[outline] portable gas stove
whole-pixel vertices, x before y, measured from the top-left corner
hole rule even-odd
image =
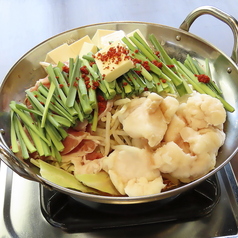
[[[146,210],[141,211],[139,205],[134,213],[124,209],[120,213],[104,212],[90,208],[61,193],[47,190],[38,184],[20,177],[7,167],[4,163],[0,162],[0,237],[7,238],[42,238],[49,237],[66,238],[77,237],[81,238],[130,237],[144,238],[165,237],[190,237],[194,238],[219,237],[238,237],[238,186],[236,178],[229,163],[215,175],[196,187],[192,190],[180,195],[163,206],[156,203],[151,203],[151,207]],[[5,57],[0,66],[1,81],[4,73],[21,55],[40,41],[60,32],[82,25],[90,24],[95,22],[116,21],[121,19],[144,20],[151,22],[158,22],[177,27],[187,13],[199,5],[206,4],[215,5],[237,17],[237,4],[233,1],[217,1],[209,0],[196,2],[176,1],[176,7],[173,1],[162,1],[152,0],[146,2],[142,0],[132,1],[101,1],[98,9],[98,1],[80,1],[80,7],[72,0],[67,1],[67,6],[64,1],[42,1],[40,5],[35,1],[9,1],[1,1],[2,14],[0,14],[3,23],[1,27],[4,34],[3,41],[0,45],[2,55]],[[218,25],[210,19],[204,18],[195,28],[201,37],[207,38],[212,42],[218,42],[228,54],[231,38],[222,24]],[[107,14],[101,14],[101,6],[106,6],[111,11]],[[219,37],[213,32],[219,28]],[[172,17],[168,17],[168,10],[171,10]],[[55,10],[49,14],[49,9]],[[90,10],[90,18],[87,11]],[[23,26],[25,34],[22,34]],[[208,29],[208,25],[213,25]]]
[[[103,211],[90,208],[66,195],[58,192],[48,190],[42,186],[24,179],[15,174],[1,162],[0,179],[0,202],[2,218],[0,221],[0,231],[1,237],[74,237],[181,237],[238,237],[238,192],[237,181],[229,164],[216,174],[190,191],[184,193],[162,206],[155,202],[151,203],[147,210],[140,211],[140,206],[137,207],[135,212],[125,210],[115,213],[108,211]]]

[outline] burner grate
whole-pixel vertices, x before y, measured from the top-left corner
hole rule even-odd
[[[159,206],[160,202],[156,202],[148,203],[152,209],[145,209],[140,212],[133,213],[132,211],[126,212],[127,207],[120,213],[114,213],[104,212],[101,210],[94,209],[79,202],[67,195],[54,191],[50,191],[42,186],[40,190],[41,194],[41,210],[45,218],[51,225],[59,228],[69,233],[86,232],[94,230],[119,227],[136,226],[140,225],[174,221],[191,221],[207,215],[213,211],[220,198],[220,187],[216,175],[214,175],[194,188],[181,194],[176,198],[161,206]],[[122,206],[120,205],[109,205],[112,206]],[[138,205],[136,209],[141,209]],[[125,206],[129,205],[121,205]]]

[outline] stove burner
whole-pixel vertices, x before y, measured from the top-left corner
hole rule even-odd
[[[51,225],[59,228],[69,233],[85,232],[99,229],[132,226],[173,221],[191,221],[207,215],[212,212],[219,200],[220,196],[220,187],[216,175],[214,175],[191,190],[188,191],[181,194],[177,197],[162,206],[153,206],[157,203],[160,204],[160,201],[149,203],[155,209],[144,210],[140,213],[126,212],[126,210],[121,214],[104,212],[101,210],[94,209],[79,202],[67,195],[54,191],[50,191],[42,186],[40,187],[41,197],[41,209],[44,216]],[[111,205],[109,206],[122,206],[120,205]]]

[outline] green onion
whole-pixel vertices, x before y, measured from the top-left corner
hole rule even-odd
[[[29,157],[29,153],[28,153],[26,145],[23,140],[21,136],[21,134],[18,126],[19,124],[18,125],[18,120],[14,115],[13,119],[13,123],[15,128],[16,135],[18,139],[20,146],[23,159],[28,159]]]
[[[139,42],[136,38],[131,36],[132,37],[129,37],[131,41],[135,44],[145,57],[149,59],[151,61],[156,60],[156,58],[154,54],[153,54],[144,47],[144,45]]]
[[[21,137],[29,152],[32,153],[36,151],[36,148],[35,147],[31,142],[24,129],[22,126],[21,122],[19,121],[21,120],[15,120],[16,124],[16,126],[17,126],[20,133]]]
[[[56,87],[54,83],[51,83],[50,86],[48,97],[47,97],[43,113],[42,118],[41,127],[44,127],[46,119],[48,115],[49,105],[51,102],[52,97]]]
[[[66,101],[66,97],[63,91],[59,85],[59,84],[56,77],[55,73],[55,69],[53,69],[52,65],[49,65],[46,69],[49,75],[49,77],[51,84],[54,84],[56,89],[58,93],[58,95],[64,103],[65,105]],[[48,91],[48,95],[47,97],[49,96],[49,92]]]
[[[41,104],[41,102],[37,100],[37,99],[31,91],[27,90],[26,92],[28,97],[31,102],[31,104],[35,105],[43,114],[44,112],[45,107]],[[56,121],[54,119],[51,115],[47,113],[46,118],[47,116],[47,118],[51,123],[53,125],[57,128],[60,127],[60,124]],[[44,127],[45,122],[43,125],[41,124],[42,127]]]
[[[33,141],[37,151],[40,156],[49,156],[44,153],[44,149],[41,142],[42,142],[42,141],[39,136],[37,136],[35,132],[31,130],[27,125],[26,127]]]
[[[94,72],[94,70],[90,65],[87,60],[83,59],[82,64],[83,65],[85,65],[89,71],[89,72],[92,76],[94,79],[98,79],[99,77],[99,76],[95,70]]]
[[[43,134],[36,128],[35,124],[32,124],[32,121],[30,120],[29,119],[23,112],[16,108],[16,102],[12,101],[10,104],[10,108],[15,112],[16,112],[23,122],[27,125],[43,140],[48,144],[49,142]]]
[[[160,57],[161,57],[163,62],[167,65],[173,64],[171,59],[168,55],[167,53],[159,42],[153,34],[149,35],[149,38],[151,42],[157,51],[160,52]]]
[[[70,72],[72,71],[72,75],[70,76],[71,78],[69,80],[70,85],[69,88],[69,92],[67,97],[66,104],[69,107],[73,107],[77,92],[77,86],[75,85],[79,84],[77,82],[77,78],[79,79],[79,75],[80,65],[81,63],[79,57],[77,57],[75,63],[73,67],[71,65]],[[81,79],[79,80],[80,82],[81,80]]]
[[[132,44],[131,43],[126,37],[125,38],[124,36],[121,40],[123,41],[132,52],[134,52],[138,49]]]
[[[36,110],[30,109],[26,107],[27,106],[21,103],[19,104],[17,104],[15,105],[17,109],[24,111],[26,111],[33,114],[40,116],[42,116],[42,113]]]
[[[92,131],[96,131],[97,130],[98,116],[98,104],[97,104],[94,110],[93,114],[92,127],[91,126]]]
[[[55,128],[56,127],[52,127],[49,123],[46,123],[45,126],[46,131],[50,137],[54,145],[57,149],[58,151],[62,151],[64,148],[64,146],[61,141],[62,139],[62,138],[60,134]]]
[[[18,153],[19,151],[19,149],[17,141],[17,137],[15,127],[15,121],[14,117],[16,116],[14,111],[11,110],[10,114],[11,122],[10,134],[11,136],[11,144],[13,153]]]

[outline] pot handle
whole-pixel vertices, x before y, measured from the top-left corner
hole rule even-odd
[[[222,21],[228,25],[231,29],[233,33],[234,37],[234,45],[233,47],[231,59],[237,64],[238,64],[238,22],[235,18],[220,10],[214,7],[210,6],[204,6],[202,7],[196,8],[196,9],[189,13],[189,14],[180,26],[179,28],[185,31],[189,31],[189,29],[193,22],[200,16],[206,14],[211,15]]]
[[[43,180],[31,171],[28,165],[16,157],[13,153],[9,148],[5,142],[3,138],[4,130],[2,129],[0,129],[0,154],[2,155],[0,158],[5,164],[20,176],[32,181],[38,182],[48,187]]]

